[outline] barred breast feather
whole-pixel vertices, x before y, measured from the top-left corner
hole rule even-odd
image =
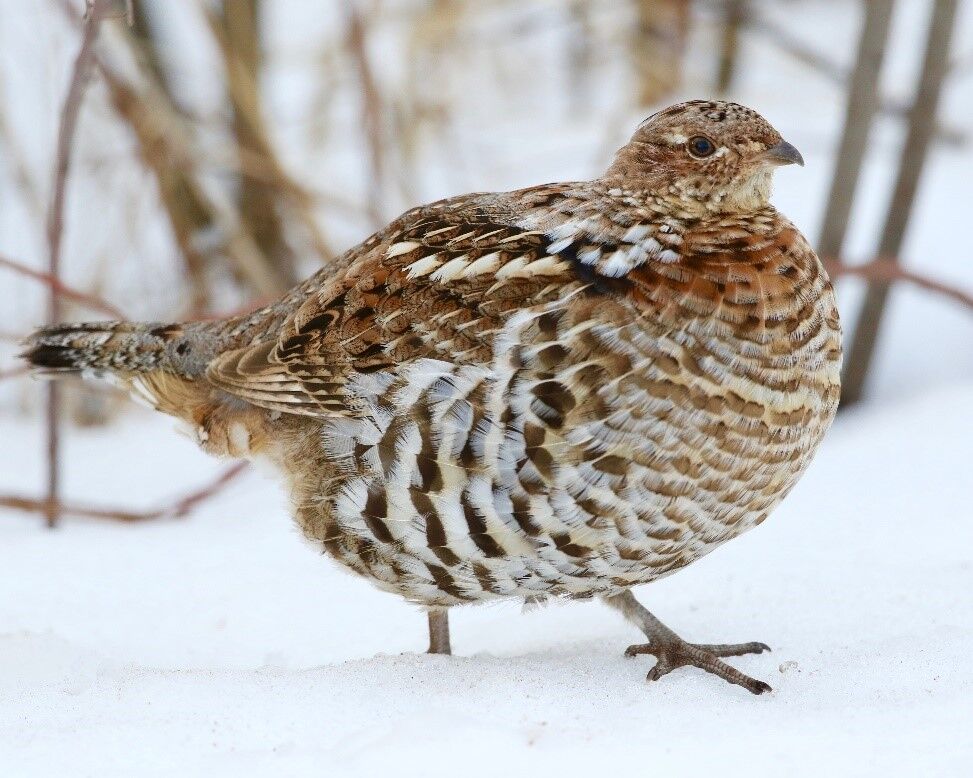
[[[508,195],[474,196],[427,207],[403,219],[369,254],[300,302],[275,338],[230,351],[212,363],[206,377],[218,388],[268,410],[307,417],[315,432],[282,449],[309,462],[291,482],[303,530],[348,567],[417,602],[442,606],[497,597],[592,596],[650,581],[679,568],[763,520],[801,475],[833,415],[838,398],[839,330],[830,286],[819,262],[798,232],[770,206],[737,225],[732,217],[701,225],[659,216],[640,194],[610,187],[593,190],[551,185]]]

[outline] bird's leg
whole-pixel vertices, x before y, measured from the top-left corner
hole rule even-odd
[[[443,654],[450,655],[451,651],[449,630],[448,613],[447,609],[428,610],[429,639],[430,638],[428,653],[433,654]]]
[[[768,684],[749,677],[724,662],[719,658],[768,651],[770,647],[760,642],[736,644],[691,644],[682,639],[639,603],[630,590],[621,594],[602,598],[604,602],[619,611],[631,622],[640,628],[649,639],[648,643],[629,646],[624,654],[631,657],[640,654],[652,654],[657,658],[657,662],[647,675],[648,680],[657,680],[675,668],[688,665],[694,666],[716,675],[731,683],[742,686],[756,695],[772,690]]]

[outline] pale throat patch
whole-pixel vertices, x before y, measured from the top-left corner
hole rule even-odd
[[[741,210],[755,210],[766,205],[772,193],[772,185],[773,169],[766,167],[761,167],[748,177],[742,180],[734,187],[728,191],[722,205]]]

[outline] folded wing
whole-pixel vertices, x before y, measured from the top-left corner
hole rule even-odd
[[[319,416],[356,414],[348,384],[355,375],[396,370],[418,359],[433,358],[460,364],[488,364],[493,355],[494,339],[505,317],[515,310],[549,302],[580,282],[570,259],[547,252],[552,242],[544,233],[502,223],[492,214],[477,209],[445,210],[439,214],[426,213],[403,225],[336,278],[310,292],[275,337],[219,356],[210,366],[206,376],[216,387],[258,406],[286,413]]]

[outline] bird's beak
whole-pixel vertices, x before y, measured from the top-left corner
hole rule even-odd
[[[794,146],[783,140],[778,143],[768,148],[764,153],[764,158],[770,163],[774,165],[779,165],[796,164],[804,167],[804,159],[800,153]]]

